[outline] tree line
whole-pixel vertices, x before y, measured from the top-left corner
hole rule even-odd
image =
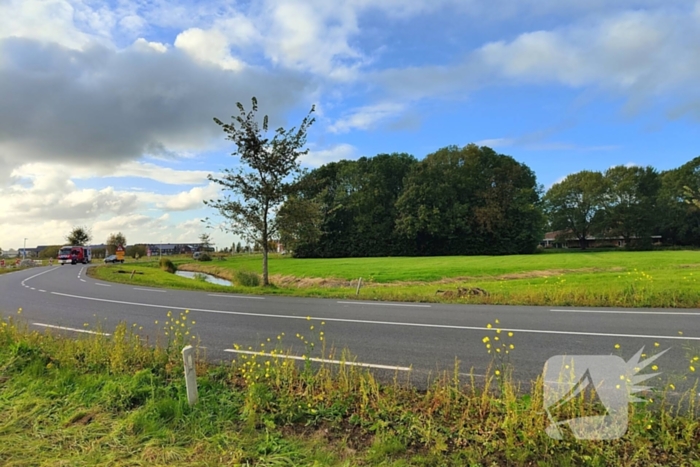
[[[621,238],[629,248],[649,248],[653,235],[659,235],[669,245],[700,246],[700,202],[695,194],[700,187],[700,156],[676,169],[660,172],[652,167],[616,166],[604,172],[582,171],[568,176],[545,192],[530,168],[507,155],[499,154],[487,147],[469,145],[461,148],[452,145],[430,154],[420,161],[408,154],[383,154],[370,158],[329,163],[306,174],[298,181],[278,214],[282,228],[281,241],[298,257],[345,257],[358,256],[519,254],[535,252],[546,231],[558,231],[560,241],[575,237],[581,248],[587,248],[590,237]]]

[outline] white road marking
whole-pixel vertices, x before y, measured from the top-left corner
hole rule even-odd
[[[93,285],[102,286],[110,287],[112,286],[108,284],[96,283]]]
[[[224,294],[208,294],[209,296],[218,297],[234,298],[249,299],[254,299],[263,300],[266,298],[262,297],[242,296],[238,295]]]
[[[21,285],[27,287],[25,283],[27,281],[34,278],[46,273],[53,271],[55,269],[49,269],[47,270],[29,277],[21,281]]]
[[[39,323],[34,322],[32,325],[49,328],[62,330],[66,330],[76,332],[92,334],[110,336],[110,334],[82,329],[73,328],[54,325]]]
[[[37,290],[33,287],[28,287],[32,290]]]
[[[85,282],[87,281],[83,279],[79,279],[83,282]]]
[[[378,364],[362,363],[351,361],[342,361],[317,358],[308,358],[309,361],[321,363],[342,364],[350,366],[354,366],[379,369],[383,369],[401,371],[411,371],[411,367],[406,367],[382,365]],[[306,357],[290,355],[262,353],[253,351],[249,351],[230,349],[224,349],[225,352],[253,355],[264,357],[282,358],[296,360],[306,360]]]
[[[398,322],[320,317],[311,317],[257,313],[216,310],[167,305],[157,305],[80,296],[55,292],[51,294],[73,298],[94,301],[172,310],[174,309],[196,311],[206,313],[281,319],[300,320],[312,319],[319,321],[382,325],[427,328],[484,331],[489,332],[495,332],[497,328],[487,328],[483,326],[467,326]],[[700,337],[684,336],[673,336],[626,334],[591,332],[565,331],[509,328],[499,328],[503,332],[515,332],[531,334],[573,335],[603,337],[656,339],[700,341]]]
[[[557,309],[551,309],[552,312],[573,313],[603,314],[627,314],[650,315],[672,315],[695,316],[700,316],[700,313],[694,312],[678,312],[644,311],[627,311],[605,310],[579,310]]]
[[[375,302],[365,302],[343,301],[339,301],[336,303],[340,304],[361,305],[387,306],[394,306],[411,307],[415,307],[430,308],[432,305],[427,305],[405,304],[387,303]]]
[[[46,293],[46,290],[40,289],[38,290],[41,291],[39,292]]]
[[[165,290],[157,289],[139,288],[135,287],[132,289],[137,290],[153,292],[162,292],[162,293],[166,292]]]

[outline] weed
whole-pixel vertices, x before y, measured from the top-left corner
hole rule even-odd
[[[169,273],[173,274],[176,272],[177,268],[173,262],[168,258],[162,257],[159,262],[160,268],[165,271]]]
[[[260,276],[257,274],[249,271],[241,270],[237,270],[234,275],[236,283],[242,286],[249,287],[258,287],[260,284]]]

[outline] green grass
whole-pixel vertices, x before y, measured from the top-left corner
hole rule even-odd
[[[126,275],[114,273],[114,268],[93,268],[89,273],[100,279],[141,285],[224,292],[282,294],[295,296],[384,300],[557,306],[700,307],[700,251],[667,251],[633,252],[608,251],[604,252],[545,253],[533,255],[490,257],[351,258],[343,259],[302,259],[273,255],[270,259],[271,288],[243,287],[237,277],[243,271],[260,271],[260,255],[242,255],[229,257],[226,261],[215,260],[210,263],[195,263],[187,259],[175,259],[178,268],[210,273],[233,281],[236,287],[223,287],[172,276],[155,270],[154,263],[128,266],[142,273],[131,279]],[[454,292],[459,287],[469,288],[478,287],[487,291],[489,296],[453,297],[435,294],[439,290]],[[360,296],[355,296],[357,280],[361,276],[363,280]]]
[[[438,378],[423,392],[399,381],[382,383],[366,370],[350,366],[312,366],[308,361],[299,365],[287,364],[282,343],[273,354],[241,355],[229,365],[197,364],[200,401],[193,407],[187,405],[179,349],[188,340],[191,327],[186,313],[165,316],[156,342],[147,342],[140,330],[122,323],[109,336],[91,335],[72,340],[49,333],[32,332],[16,319],[0,319],[0,464],[7,467],[42,465],[186,466],[243,465],[270,466],[353,466],[556,465],[627,466],[700,465],[700,424],[693,394],[682,409],[665,400],[665,391],[654,394],[657,404],[631,404],[629,429],[623,438],[610,442],[550,439],[544,432],[549,422],[543,410],[541,381],[535,383],[532,394],[520,393],[512,382],[507,364],[495,363],[501,374],[489,373],[486,385],[456,378],[459,368]],[[324,354],[322,323],[313,322],[305,340],[309,356]],[[565,410],[564,416],[584,416],[596,409],[589,400],[576,398]]]
[[[534,271],[593,269],[608,270],[620,267],[630,270],[636,269],[647,272],[664,270],[675,271],[682,265],[691,265],[700,269],[700,251],[656,251],[646,252],[605,251],[601,252],[549,252],[531,255],[501,256],[400,257],[321,259],[298,259],[288,256],[270,255],[270,274],[309,278],[318,277],[351,280],[361,278],[378,283],[405,281],[435,281],[446,278],[465,277],[477,277],[482,278]],[[212,261],[213,265],[226,268],[250,270],[259,272],[261,268],[261,255],[239,255],[230,257],[225,261]]]

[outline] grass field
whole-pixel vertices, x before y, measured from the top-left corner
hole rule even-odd
[[[245,287],[238,285],[228,288],[174,276],[160,271],[156,263],[130,264],[120,268],[142,272],[130,280],[129,275],[113,273],[120,267],[94,268],[90,272],[98,279],[152,286],[252,293],[264,293],[336,298],[354,298],[358,279],[362,276],[363,284],[358,298],[377,300],[571,306],[700,307],[700,251],[660,251],[642,252],[607,251],[603,252],[558,252],[516,256],[486,257],[353,258],[337,259],[296,259],[285,256],[273,255],[270,259],[271,288]],[[260,255],[239,255],[209,262],[194,262],[188,258],[175,259],[178,268],[209,273],[235,281],[235,271],[260,271]],[[484,289],[489,295],[463,297],[449,296],[459,287]],[[445,294],[436,294],[438,290],[449,291]]]
[[[451,374],[442,375],[424,392],[399,381],[382,385],[366,370],[350,366],[311,366],[308,360],[298,365],[287,364],[281,343],[274,354],[239,355],[230,365],[197,364],[199,400],[193,407],[188,406],[179,351],[190,339],[191,323],[185,311],[178,316],[169,313],[160,320],[158,338],[144,339],[141,330],[123,323],[115,329],[110,337],[98,334],[64,338],[51,333],[32,332],[18,319],[0,318],[0,465],[10,467],[42,465],[61,466],[111,465],[116,466],[381,466],[392,467],[425,466],[540,465],[635,466],[700,465],[700,426],[694,392],[680,406],[666,400],[666,388],[650,395],[656,402],[630,404],[628,431],[616,441],[578,441],[565,432],[563,441],[549,438],[545,431],[550,422],[544,412],[541,381],[535,383],[532,394],[521,393],[511,381],[509,365],[496,362],[484,385],[475,385],[472,380],[460,381]],[[599,413],[594,401],[576,396],[557,416],[565,419]],[[320,345],[309,350],[308,356],[320,355],[322,323],[312,321],[307,339]]]

